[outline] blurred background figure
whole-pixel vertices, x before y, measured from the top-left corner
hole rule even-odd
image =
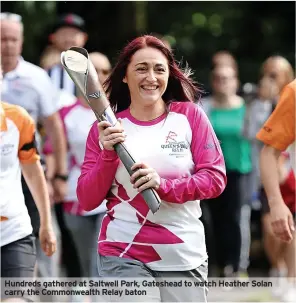
[[[281,56],[275,55],[277,56],[272,56],[266,59],[262,66],[261,73],[262,71],[262,77],[266,77],[271,79],[275,81],[278,87],[278,91],[276,97],[279,98],[279,93],[283,90],[284,86],[291,82],[294,78],[294,73],[293,68],[287,59]]]
[[[236,70],[238,70],[238,65],[236,60],[232,54],[230,52],[225,50],[222,50],[215,53],[212,58],[212,69],[216,68],[214,67],[225,66],[229,66],[235,69]]]
[[[248,186],[250,173],[252,168],[251,157],[251,147],[249,141],[243,135],[244,122],[246,110],[246,105],[243,99],[237,95],[239,81],[236,66],[232,61],[231,65],[220,64],[214,67],[211,76],[211,80],[213,95],[203,100],[203,106],[221,143],[221,146],[225,160],[227,172],[227,185],[225,190],[218,198],[206,201],[207,208],[209,206],[212,221],[215,243],[215,257],[218,267],[218,276],[223,277],[235,276],[239,275],[241,251],[246,249],[248,256],[250,227],[248,218],[251,214],[241,216],[242,208],[245,204],[248,204],[250,199]],[[242,242],[242,235],[249,238]],[[242,243],[246,245],[246,248],[242,247]]]
[[[99,78],[100,83],[103,84],[111,73],[111,64],[107,56],[99,52],[93,52],[89,54],[90,59],[92,62],[95,68]]]
[[[51,52],[53,55],[53,49],[54,49],[61,54],[62,52],[68,50],[71,46],[84,47],[85,44],[88,38],[85,27],[85,22],[80,16],[73,14],[69,14],[60,16],[53,27],[51,35],[49,37],[50,42],[52,47]],[[76,87],[74,83],[63,68],[59,60],[56,64],[50,67],[47,71],[57,89],[63,89],[68,92],[72,94],[77,95]]]
[[[233,54],[230,52],[226,50],[220,50],[216,52],[215,52],[211,58],[211,60],[209,63],[210,71],[212,71],[217,67],[229,66],[233,68],[238,74],[238,64]],[[204,97],[209,96],[213,94],[212,80],[210,78],[210,81],[204,91]],[[239,90],[240,86],[238,86],[238,91],[237,91],[239,94]],[[202,101],[206,101],[206,97],[205,99]]]
[[[50,44],[43,54],[43,64],[46,64],[50,67],[46,70],[51,79],[54,86],[58,91],[57,100],[59,110],[65,107],[75,104],[78,92],[77,91],[74,83],[62,66],[60,62],[60,54],[73,46],[82,47],[84,46],[88,38],[85,27],[85,21],[80,16],[73,14],[67,14],[59,17],[56,21],[52,29],[52,32],[49,37]],[[65,223],[63,205],[63,201],[56,201],[55,210],[61,234],[62,248],[62,259],[67,277],[77,277],[81,276],[81,272],[78,254],[73,238]],[[48,167],[53,168],[52,158],[47,155],[46,160]]]
[[[259,162],[259,155],[262,148],[262,143],[256,139],[256,135],[264,123],[272,112],[276,105],[276,97],[278,94],[278,86],[274,80],[263,76],[259,82],[257,89],[256,97],[248,103],[248,111],[246,116],[245,121],[244,135],[251,140],[252,146],[252,159],[253,169],[251,181],[252,182],[251,189],[253,195],[258,196],[258,191],[261,185],[260,177]]]
[[[211,67],[213,68],[219,66],[230,66],[234,68],[234,69],[238,71],[239,70],[237,61],[233,54],[230,52],[226,50],[220,50],[215,53],[212,57]],[[255,83],[252,83],[249,82],[239,85],[237,93],[243,97],[246,103],[247,103],[255,97],[257,88]]]
[[[48,45],[45,49],[41,55],[40,60],[40,67],[41,67],[46,70],[48,70],[54,66],[55,65],[60,63],[60,57],[61,53],[57,48],[52,45]]]
[[[43,53],[42,53],[40,61],[40,65],[43,69],[48,70],[54,66],[59,66],[61,62],[61,52],[56,48],[52,45],[48,45],[50,46],[47,46]],[[62,89],[58,88],[57,89],[57,99],[56,97],[57,108],[60,109],[66,106],[70,106],[76,102],[76,96],[72,93],[63,88]]]

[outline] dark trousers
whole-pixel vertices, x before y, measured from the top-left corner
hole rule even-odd
[[[61,237],[62,261],[64,265],[66,270],[67,276],[72,278],[75,277],[81,277],[81,273],[82,273],[78,255],[76,247],[71,233],[67,227],[65,221],[63,207],[63,203],[57,203],[54,207],[58,224],[60,229]]]
[[[36,250],[35,243],[33,234],[8,244],[1,247],[1,278],[28,278],[32,277],[33,278],[36,259]]]
[[[240,254],[241,246],[241,232],[240,228],[241,210],[242,205],[246,203],[249,192],[249,188],[246,186],[246,179],[248,175],[241,174],[237,172],[227,172],[227,185],[223,193],[219,197],[202,202],[203,211],[205,211],[205,216],[203,216],[206,232],[207,246],[211,263],[214,261],[220,270],[219,276],[225,276],[224,269],[229,268],[231,272],[237,272],[239,269]]]
[[[79,259],[77,255],[77,250],[73,240],[70,232],[66,226],[65,223],[63,210],[62,203],[55,204],[55,207],[54,207],[61,235],[62,251],[62,263],[64,264],[66,271],[68,277],[80,277],[81,273]],[[33,233],[38,241],[38,237],[40,225],[40,219],[37,207],[29,189],[23,177],[22,178],[22,184],[25,201],[31,221],[33,229]]]
[[[26,301],[23,296],[25,296],[28,294],[24,291],[25,287],[9,287],[6,283],[14,282],[14,278],[19,278],[15,281],[20,281],[25,280],[27,281],[31,279],[33,282],[34,274],[34,270],[36,262],[36,253],[35,240],[32,234],[23,238],[8,244],[1,247],[1,301],[10,298],[11,302],[13,302],[12,298],[21,297]],[[15,290],[23,291],[24,294],[12,295],[6,291]]]
[[[31,220],[31,224],[33,229],[33,233],[36,238],[38,238],[39,234],[40,223],[40,219],[38,210],[32,195],[27,185],[23,176],[22,177],[22,186],[25,202]]]

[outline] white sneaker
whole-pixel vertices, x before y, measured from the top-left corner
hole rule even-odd
[[[296,302],[296,291],[295,287],[291,287],[291,285],[284,293],[281,297],[282,301],[285,302]]]
[[[281,299],[283,295],[284,290],[281,287],[277,286],[273,286],[271,290],[271,294],[273,298],[277,299]]]
[[[281,299],[284,294],[285,290],[285,286],[287,282],[285,278],[283,277],[283,273],[282,273],[276,269],[271,269],[269,273],[269,278],[270,276],[271,280],[273,286],[271,290],[271,295],[276,299]]]

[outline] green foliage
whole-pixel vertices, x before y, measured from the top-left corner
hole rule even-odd
[[[14,12],[21,14],[23,21],[24,25],[24,52],[23,54],[25,58],[28,58],[36,63],[37,63],[36,57],[39,57],[40,53],[40,45],[38,48],[37,44],[41,42],[44,38],[44,34],[52,23],[56,15],[56,2],[52,1],[16,1],[14,7]]]
[[[255,1],[251,2],[181,1],[172,2],[166,1],[103,1],[95,2],[79,1],[75,2],[63,1],[23,1],[13,2],[2,2],[2,11],[10,11],[19,13],[23,16],[25,27],[25,37],[24,54],[25,58],[37,64],[39,57],[48,42],[48,30],[58,13],[74,12],[86,18],[89,40],[86,46],[89,51],[97,50],[106,53],[113,62],[122,46],[138,34],[157,33],[164,36],[171,44],[175,51],[177,59],[187,61],[194,71],[196,79],[200,82],[207,83],[212,54],[218,50],[225,49],[233,53],[239,62],[241,82],[250,81],[257,81],[260,64],[269,56],[276,53],[284,56],[295,66],[295,6],[293,2],[267,2]]]
[[[240,68],[240,76],[242,81],[257,81],[260,64],[271,54],[278,53],[286,57],[294,66],[295,42],[295,33],[293,23],[295,26],[295,11],[294,4],[290,2],[234,2],[197,1],[193,2],[149,2],[148,13],[149,27],[153,32],[158,31],[162,34],[172,37],[177,54],[184,57],[195,70],[196,78],[203,83],[207,82],[212,55],[219,50],[227,50],[233,53],[238,60]],[[284,35],[287,39],[283,39]]]

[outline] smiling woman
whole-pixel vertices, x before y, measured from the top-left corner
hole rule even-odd
[[[173,54],[162,41],[153,36],[143,36],[135,39],[124,48],[121,53],[110,77],[105,83],[106,90],[109,95],[109,99],[112,105],[116,108],[118,112],[127,109],[131,102],[133,95],[131,89],[131,85],[135,86],[153,84],[157,84],[160,88],[154,98],[158,95],[158,99],[162,99],[166,103],[176,100],[181,101],[194,101],[198,99],[199,89],[195,86],[194,81],[190,78],[191,72],[188,67],[183,71],[179,68],[178,64],[175,60]]]
[[[78,183],[77,192],[80,205],[86,210],[91,210],[99,206],[107,198],[107,215],[103,218],[98,250],[100,255],[98,269],[100,277],[133,278],[180,278],[202,281],[207,281],[207,257],[203,225],[199,219],[201,215],[200,200],[219,196],[224,189],[226,182],[224,159],[218,141],[206,115],[198,105],[193,103],[199,91],[190,78],[188,71],[183,71],[178,67],[172,53],[162,41],[152,36],[143,36],[132,41],[123,50],[113,71],[105,83],[110,102],[120,120],[119,124],[112,126],[106,122],[95,123],[90,130],[87,141],[85,158]],[[166,288],[149,288],[140,300],[193,301],[206,302],[206,288],[202,286],[184,290],[173,291]],[[136,163],[132,168],[134,172],[131,178],[112,147],[119,142],[124,142],[128,150],[132,150]],[[159,210],[152,214],[139,192],[152,187],[162,200]],[[126,294],[124,299],[132,300],[132,294]]]
[[[163,111],[163,106],[158,106],[159,112],[151,113],[153,112],[146,111],[146,107],[151,107],[162,99],[162,96],[167,88],[169,74],[167,58],[159,50],[149,47],[140,50],[136,52],[126,71],[126,75],[122,81],[128,85],[131,98],[131,105],[130,109],[133,116],[137,113],[141,116],[145,115],[148,121],[156,117],[148,117],[149,114],[161,115]],[[142,108],[144,112],[138,112]],[[161,105],[165,105],[162,101]]]

